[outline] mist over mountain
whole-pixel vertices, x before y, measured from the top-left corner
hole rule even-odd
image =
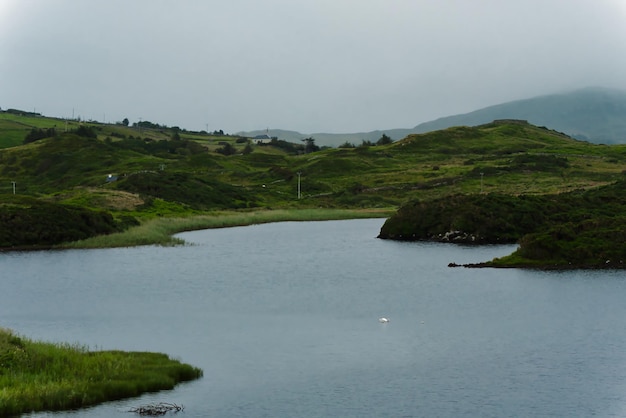
[[[395,140],[401,139],[412,133],[423,133],[448,128],[454,126],[475,126],[491,122],[497,119],[523,119],[534,125],[541,126],[565,133],[575,138],[595,143],[613,144],[626,143],[626,91],[599,87],[590,87],[569,92],[540,96],[528,99],[512,101],[484,108],[468,113],[444,117],[419,124],[413,128],[380,130],[368,132],[342,134],[320,133],[303,134],[295,131],[278,130],[269,130],[269,134],[284,140],[296,142],[312,136],[319,146],[338,146],[346,142],[359,145],[363,140],[375,142],[381,137],[383,133]],[[265,134],[266,130],[238,133],[249,136]]]
[[[413,130],[418,133],[422,133],[460,125],[473,126],[490,122],[496,119],[523,119],[534,125],[541,126],[563,132],[575,138],[595,143],[626,143],[626,91],[603,88],[586,88],[567,93],[547,95],[528,99],[509,102],[481,109],[465,114],[450,116],[417,125]]]

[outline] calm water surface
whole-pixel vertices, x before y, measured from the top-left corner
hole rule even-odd
[[[32,339],[84,344],[93,349],[115,349],[163,352],[204,369],[205,377],[175,389],[74,412],[31,414],[35,417],[128,417],[128,408],[161,401],[185,405],[184,417],[555,417],[626,416],[626,281],[623,272],[536,272],[532,271],[448,268],[447,264],[485,261],[512,252],[514,246],[460,247],[437,244],[392,242],[375,239],[383,219],[302,223],[283,223],[185,233],[179,235],[192,245],[170,248],[155,247],[0,254],[0,324]],[[391,319],[386,325],[377,322],[382,315]]]

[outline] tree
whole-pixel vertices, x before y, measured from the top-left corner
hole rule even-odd
[[[228,156],[228,155],[232,155],[236,153],[236,148],[229,142],[225,142],[222,146],[215,151],[219,153]]]
[[[123,125],[125,126],[129,126],[129,120],[128,118],[124,118],[122,122]]]
[[[380,139],[376,142],[376,145],[384,145],[391,144],[393,141],[390,137],[385,134],[383,134]]]
[[[312,137],[308,137],[310,138],[306,138],[302,141],[305,143],[305,150],[304,148],[305,153],[308,153],[317,151],[320,149],[319,146],[315,145],[315,139]]]
[[[54,128],[49,128],[45,130],[43,129],[32,128],[30,132],[26,136],[23,141],[23,144],[26,144],[42,139],[56,136],[56,132]]]

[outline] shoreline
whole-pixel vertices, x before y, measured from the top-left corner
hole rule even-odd
[[[173,236],[179,233],[196,230],[244,226],[267,223],[296,221],[300,222],[379,218],[386,218],[395,213],[396,208],[333,209],[332,209],[266,209],[250,211],[218,211],[210,213],[178,217],[160,217],[143,220],[140,225],[129,228],[125,231],[106,235],[101,235],[83,240],[64,243],[46,248],[4,248],[0,251],[24,251],[78,249],[95,249],[131,247],[147,245],[157,245],[166,246],[183,245],[184,241]]]
[[[176,359],[167,354],[152,352],[109,350],[91,350],[87,347],[76,344],[53,343],[34,340],[19,335],[11,330],[0,328],[0,356],[3,360],[0,366],[0,416],[16,416],[30,412],[75,410],[101,404],[110,401],[135,397],[147,393],[174,389],[178,384],[203,378],[203,370]]]
[[[186,244],[183,240],[173,236],[179,233],[197,230],[235,227],[277,222],[306,222],[376,218],[387,218],[397,212],[396,208],[333,209],[326,208],[316,208],[312,209],[263,209],[248,211],[229,210],[175,217],[159,217],[143,220],[140,225],[129,228],[125,231],[51,246],[28,246],[0,247],[0,253],[81,249],[127,248],[148,245],[173,246]],[[626,270],[626,263],[609,263],[593,265],[556,264],[552,262],[544,264],[535,262],[506,264],[496,263],[492,260],[483,262],[460,264],[451,261],[447,267],[482,268],[514,268],[549,271],[590,270]],[[450,244],[473,245],[490,245],[495,243],[457,242],[445,242]],[[419,241],[438,242],[444,241],[435,239]]]
[[[461,267],[466,268],[482,268],[505,269],[520,269],[529,270],[552,271],[594,270],[622,270],[626,269],[626,264],[620,263],[608,263],[595,265],[583,264],[585,265],[566,264],[568,265],[551,263],[546,264],[532,263],[506,264],[495,264],[491,261],[489,262],[459,264],[452,262],[448,264],[448,267],[453,268]]]

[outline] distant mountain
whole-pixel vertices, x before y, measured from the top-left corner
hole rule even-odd
[[[613,89],[591,87],[565,93],[548,95],[522,100],[513,101],[484,108],[469,113],[445,117],[423,123],[409,129],[394,129],[357,133],[338,134],[320,133],[304,134],[294,131],[270,130],[270,135],[291,142],[296,142],[308,137],[313,137],[320,146],[338,146],[346,142],[358,145],[364,140],[375,142],[381,137],[383,133],[395,140],[401,139],[412,133],[423,133],[443,129],[454,126],[475,126],[491,122],[498,119],[523,119],[534,125],[547,127],[567,134],[575,138],[595,143],[613,144],[626,142],[626,91]],[[264,131],[240,132],[239,135],[252,136],[267,133]]]
[[[275,129],[268,130],[259,130],[243,132],[239,132],[236,134],[253,138],[258,135],[264,135],[269,133],[269,137],[276,137],[281,140],[292,142],[298,142],[310,137],[314,138],[316,145],[336,147],[348,142],[354,145],[360,145],[363,140],[368,141],[375,142],[379,140],[384,133],[395,140],[401,139],[412,133],[417,133],[412,129],[402,129],[378,130],[369,132],[337,134],[327,133],[319,133],[305,134],[295,131]]]
[[[621,90],[602,88],[586,88],[572,92],[542,96],[529,99],[509,102],[481,109],[465,114],[446,117],[417,125],[413,130],[419,133],[423,133],[455,126],[474,126],[490,122],[497,119],[523,119],[536,126],[544,126],[567,134],[575,138],[595,143],[613,144],[618,143],[626,143],[626,92]]]

